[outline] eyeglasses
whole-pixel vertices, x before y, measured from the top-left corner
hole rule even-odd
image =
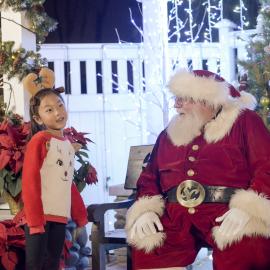
[[[183,97],[175,97],[174,100],[175,104],[174,105],[175,108],[179,108],[183,106],[183,104],[187,104],[187,103],[191,104],[195,104],[195,102],[193,98]]]
[[[192,98],[188,97],[174,97],[174,103],[175,103],[174,107],[179,107],[179,106],[181,107],[184,103],[187,104],[192,104],[199,103],[204,106],[205,106],[209,105],[206,100],[202,100],[196,101]]]

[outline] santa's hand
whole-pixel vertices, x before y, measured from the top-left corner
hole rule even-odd
[[[225,236],[235,235],[237,234],[243,229],[250,219],[250,215],[240,209],[235,208],[231,208],[233,209],[228,210],[225,214],[217,218],[216,217],[216,222],[222,222],[219,228],[219,232]]]
[[[134,239],[138,237],[141,239],[142,239],[146,236],[157,233],[159,231],[163,231],[163,227],[157,214],[153,212],[146,212],[136,220],[131,229],[130,234],[131,239]]]

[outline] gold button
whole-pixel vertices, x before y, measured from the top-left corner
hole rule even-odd
[[[187,171],[187,175],[190,176],[194,176],[195,173],[194,170],[190,169]]]
[[[193,145],[192,148],[192,150],[197,151],[199,149],[199,145]]]
[[[188,208],[188,213],[190,214],[194,214],[196,211],[196,209],[191,207],[192,208]]]
[[[189,161],[194,162],[196,160],[195,157],[191,156],[189,156],[188,159]]]

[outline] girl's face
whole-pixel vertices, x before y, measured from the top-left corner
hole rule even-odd
[[[67,120],[67,112],[64,104],[60,97],[52,93],[43,97],[40,103],[40,105],[38,109],[38,116],[36,115],[33,117],[36,122],[40,125],[44,125],[47,129],[47,130],[53,134],[60,136],[62,135],[62,131],[64,128],[66,124]]]

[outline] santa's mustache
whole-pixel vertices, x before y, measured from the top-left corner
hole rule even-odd
[[[189,112],[185,112],[179,109],[179,113],[173,117],[167,129],[167,132],[172,142],[177,146],[186,145],[190,143],[193,139],[201,134],[206,123],[207,122],[203,114],[200,113],[195,110]]]

